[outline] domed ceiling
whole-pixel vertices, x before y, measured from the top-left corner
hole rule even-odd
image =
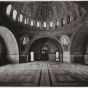
[[[60,17],[61,19],[61,16],[67,15],[68,12],[68,14],[77,10],[80,11],[80,15],[81,14],[83,9],[79,6],[73,2],[61,2],[63,1],[59,2],[61,1],[57,2],[50,2],[46,1],[48,2],[42,2],[44,1],[40,2],[36,1],[38,2],[15,2],[11,5],[15,7],[15,9],[20,10],[18,11],[30,18],[37,20],[45,20],[59,18]]]
[[[12,9],[11,8],[11,13],[15,12],[13,11],[16,10],[17,12],[16,21],[17,22],[24,26],[26,26],[27,29],[24,30],[26,30],[31,34],[49,34],[49,35],[51,34],[56,36],[57,35],[67,34],[71,33],[81,26],[84,21],[85,23],[85,21],[87,17],[86,10],[74,2],[70,1],[34,1],[28,2],[18,1],[20,2],[15,2],[11,3]],[[19,20],[19,19],[21,19],[21,23]],[[10,16],[14,15],[13,13],[12,15]],[[23,15],[23,20],[22,18]],[[20,17],[21,14],[21,18]]]

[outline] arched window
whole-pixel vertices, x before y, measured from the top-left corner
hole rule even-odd
[[[59,26],[59,21],[56,21],[56,26]]]
[[[50,21],[50,27],[54,26],[53,25],[52,21],[51,23]]]
[[[72,16],[70,16],[70,23],[72,20]]]
[[[37,27],[40,27],[40,22],[37,22]]]
[[[57,50],[56,55],[56,61],[59,61],[59,52]]]
[[[17,12],[15,9],[13,12],[13,19],[16,20]]]
[[[61,20],[61,25],[62,27],[65,23],[65,19],[63,17]]]
[[[44,22],[44,27],[46,27],[46,22]]]
[[[11,8],[12,8],[11,4],[7,6],[6,13],[9,17],[11,10]]]
[[[34,52],[32,52],[34,51],[30,52],[31,58],[31,59],[29,60],[34,61]]]
[[[23,23],[27,24],[27,19],[25,17],[25,22]]]
[[[23,20],[23,16],[24,15],[20,14],[20,22],[24,21]]]
[[[62,22],[64,26],[65,23],[65,19],[63,17]]]
[[[31,20],[31,26],[35,25],[34,24],[33,20],[32,22]]]

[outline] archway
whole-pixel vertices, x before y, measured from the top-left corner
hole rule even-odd
[[[63,62],[63,48],[58,39],[50,36],[38,36],[38,37],[32,39],[27,47],[26,47],[26,52],[28,54],[28,58],[30,62],[30,54],[29,54],[31,51],[34,51],[35,52],[35,56],[34,57],[36,57],[35,60],[42,60],[40,59],[40,55],[41,55],[41,47],[43,47],[43,46],[48,46],[47,50],[48,49],[48,52],[49,52],[49,59],[47,60],[56,61],[56,51],[59,51],[60,52],[60,60],[58,61]],[[38,52],[35,52],[36,49]],[[52,46],[50,44],[52,44]],[[39,44],[41,44],[39,45]],[[49,50],[49,49],[51,49]],[[36,59],[36,58],[38,58]],[[50,58],[52,58],[50,59]],[[51,59],[52,59],[52,60]]]
[[[47,61],[45,60],[49,60],[49,50],[48,46],[44,45],[40,48],[41,55],[40,56],[40,60]]]
[[[4,27],[0,26],[0,65],[2,65],[10,63],[19,63],[19,51],[17,42],[14,36],[10,30]]]
[[[87,50],[88,38],[88,25],[85,25],[83,26],[76,31],[72,36],[70,46],[71,62],[78,63],[82,63],[83,64],[88,62],[86,61],[85,63],[85,56],[87,53],[86,48]]]

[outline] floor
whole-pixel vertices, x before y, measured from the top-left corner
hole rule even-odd
[[[1,71],[0,69],[0,86],[88,86],[88,66],[77,65],[73,64],[63,63],[57,62],[41,61],[35,61],[37,62],[32,62],[20,64],[8,65],[0,67]]]

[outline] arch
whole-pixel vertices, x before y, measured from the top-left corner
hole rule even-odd
[[[40,47],[40,50],[49,50],[49,47],[46,45],[44,45]]]
[[[52,41],[53,39],[53,41],[60,50],[60,54],[61,62],[63,62],[63,50],[64,52],[63,46],[62,46],[57,38],[50,36],[46,36],[48,35],[44,36],[38,36],[34,38],[31,40],[30,39],[30,43],[27,45],[26,50],[26,52],[27,56],[29,51],[31,47],[31,46],[35,41],[39,39],[46,38],[50,39]]]
[[[54,26],[53,25],[53,22],[50,22],[50,27]]]
[[[59,26],[59,21],[57,19],[56,24],[56,26]]]
[[[37,27],[40,27],[40,22],[37,22]]]
[[[12,8],[11,4],[7,6],[6,13],[9,17],[11,10],[11,8]]]
[[[19,19],[21,23],[23,20],[23,16],[24,15],[20,14],[20,19]]]
[[[56,61],[59,61],[59,51],[56,51]]]
[[[34,22],[35,21],[31,20],[31,26],[34,26]]]
[[[15,9],[13,12],[13,19],[16,20],[17,12]]]
[[[27,19],[25,18],[24,24],[27,24]]]
[[[46,27],[46,23],[45,21],[43,27]]]
[[[3,48],[4,46],[5,48],[5,52],[4,53],[0,52],[0,55],[5,57],[5,59],[7,59],[9,63],[19,63],[19,51],[17,42],[14,36],[10,30],[2,26],[0,26],[0,40],[1,38],[0,42],[4,44]],[[3,57],[2,59],[4,59]],[[0,60],[1,60],[1,59],[0,58]],[[3,62],[2,61],[2,63],[3,63]]]
[[[31,61],[34,61],[34,52],[32,50],[31,53],[30,51]]]
[[[87,44],[88,42],[87,43],[88,33],[88,25],[86,24],[82,26],[80,28],[74,32],[71,38],[71,43],[70,41],[69,49],[71,57],[72,58],[70,58],[73,63],[74,61],[75,63],[75,59],[79,61],[76,61],[76,62],[80,63],[84,63],[85,62],[84,58],[85,59],[84,57],[86,53]]]

